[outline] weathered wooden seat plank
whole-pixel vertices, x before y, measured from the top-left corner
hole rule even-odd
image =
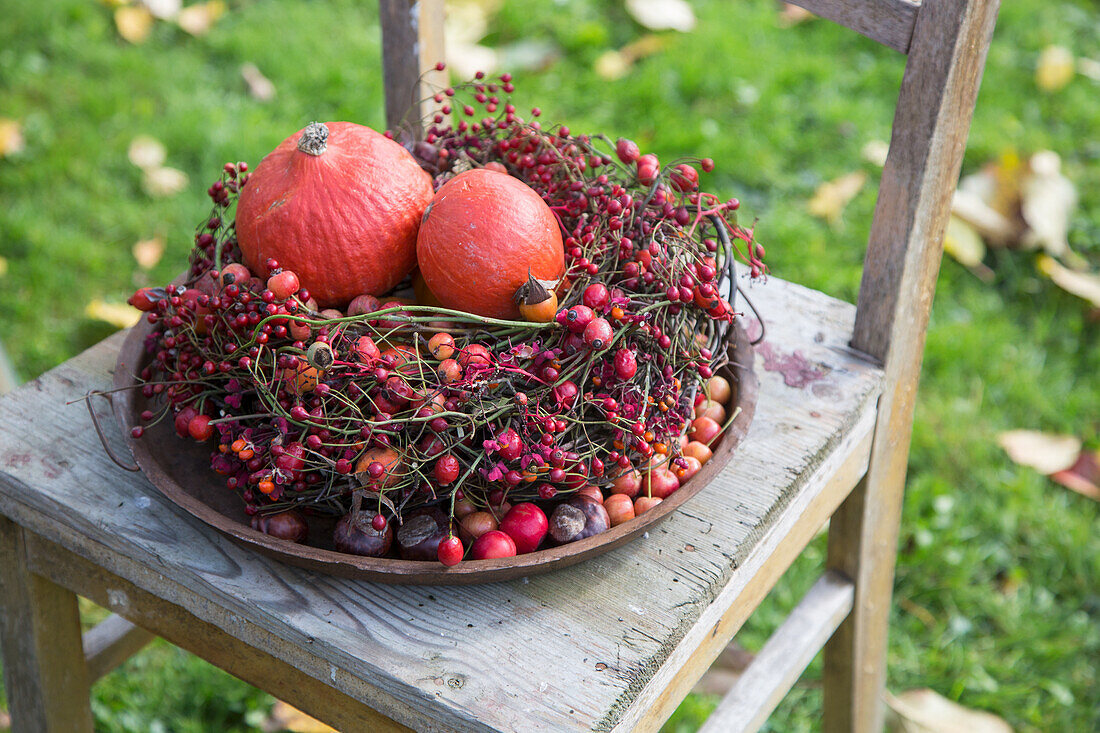
[[[108,383],[121,337],[109,339],[0,401],[0,511],[25,528],[273,656],[393,719],[417,729],[545,731],[656,727],[679,699],[675,693],[701,672],[813,533],[794,520],[805,511],[826,518],[865,470],[882,371],[847,347],[855,312],[852,306],[777,279],[750,291],[768,325],[767,338],[756,350],[760,398],[750,434],[721,477],[647,537],[570,569],[524,580],[465,587],[392,586],[335,578],[284,565],[234,544],[167,501],[141,475],[122,472],[104,455],[81,404],[64,404]],[[127,594],[107,592],[108,606],[126,618]],[[765,556],[787,557],[766,573],[758,572]]]

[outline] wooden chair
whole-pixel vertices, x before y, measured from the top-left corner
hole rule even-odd
[[[0,400],[0,570],[5,680],[15,731],[90,731],[88,685],[156,633],[344,730],[657,730],[817,530],[831,517],[826,571],[707,722],[706,731],[752,730],[760,725],[823,645],[826,731],[876,731],[882,728],[887,626],[913,406],[945,225],[997,8],[997,0],[801,0],[798,4],[908,55],[856,308],[776,278],[753,294],[763,313],[779,313],[756,357],[761,390],[754,424],[736,459],[713,484],[645,539],[572,568],[522,581],[453,588],[384,586],[317,575],[260,557],[227,541],[165,500],[138,474],[124,474],[106,459],[80,408],[63,404],[108,381],[121,338],[115,336]],[[441,0],[381,0],[389,123],[420,94],[416,79],[441,56]],[[81,637],[75,594],[87,596],[119,615]]]

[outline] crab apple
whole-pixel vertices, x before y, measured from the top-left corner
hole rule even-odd
[[[460,520],[460,530],[465,538],[471,542],[475,540],[487,532],[498,529],[498,521],[490,512],[482,511],[476,511],[465,516]]]
[[[673,472],[676,476],[681,486],[682,486],[696,474],[702,468],[702,463],[696,458],[692,456],[683,456],[682,460],[686,462],[688,466],[673,469]]]
[[[642,477],[639,471],[632,470],[622,474],[613,480],[611,486],[611,491],[613,495],[623,495],[632,498],[637,496],[642,486]]]
[[[728,380],[721,376],[713,376],[707,381],[706,391],[709,395],[710,399],[722,405],[727,405],[730,400],[732,392],[731,386]]]
[[[644,495],[662,499],[666,498],[679,488],[680,484],[675,474],[664,465],[649,470],[644,480],[642,491]]]
[[[515,543],[509,535],[499,530],[492,530],[482,535],[475,540],[471,548],[471,557],[475,560],[491,559],[513,557],[517,555],[517,548]]]
[[[685,457],[694,457],[702,464],[706,464],[713,455],[712,450],[706,445],[698,441],[693,440],[687,443],[682,452]]]
[[[706,400],[703,404],[696,409],[696,415],[700,417],[706,417],[710,418],[720,425],[725,422],[726,416],[726,411],[723,405],[713,400]]]
[[[692,423],[689,432],[689,437],[708,446],[716,440],[721,431],[721,427],[716,421],[709,417],[697,417]]]
[[[284,270],[270,276],[267,281],[266,286],[278,300],[285,300],[299,290],[300,284],[298,276],[293,272],[289,270]]]
[[[521,503],[513,506],[500,522],[499,529],[511,537],[515,544],[517,552],[521,554],[535,551],[548,532],[549,527],[548,520],[544,512],[537,505],[530,503]]]
[[[608,514],[612,527],[616,526],[632,519],[636,516],[633,501],[630,497],[624,494],[612,494],[604,503],[604,507]]]
[[[519,458],[523,451],[524,447],[522,439],[514,429],[509,428],[501,432],[497,437],[497,442],[501,445],[497,452],[504,461],[511,461]]]
[[[662,502],[662,499],[654,497],[640,496],[634,501],[634,507],[636,515],[639,515],[651,509],[658,504]]]

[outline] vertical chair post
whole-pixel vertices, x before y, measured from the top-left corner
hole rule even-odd
[[[94,729],[89,698],[90,686],[83,652],[79,615],[76,597],[72,592],[30,572],[27,566],[23,530],[5,517],[0,516],[0,640],[2,644],[4,680],[14,732],[73,733],[90,732]]]
[[[831,520],[827,567],[847,574],[856,583],[853,612],[825,647],[825,731],[869,733],[883,728],[887,638],[902,500],[914,407],[929,317],[952,194],[958,177],[974,105],[999,4],[998,0],[924,0],[918,13],[895,116],[889,156],[883,172],[862,279],[852,346],[880,359],[884,364],[885,382],[867,475]]]
[[[432,93],[446,85],[447,73],[435,70],[436,63],[444,61],[443,17],[444,13],[443,0],[379,0],[383,55],[383,66],[387,127],[392,130],[404,129],[419,138],[423,119],[433,113],[437,107],[431,100]]]

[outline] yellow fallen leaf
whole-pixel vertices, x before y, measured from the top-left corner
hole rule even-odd
[[[864,160],[878,167],[882,167],[885,165],[889,151],[889,143],[882,140],[870,140],[861,149],[861,155]]]
[[[783,3],[782,8],[779,13],[779,26],[786,28],[803,23],[816,17],[812,12],[792,3]]]
[[[276,89],[274,84],[261,72],[257,66],[251,63],[246,63],[241,68],[241,74],[247,85],[251,96],[260,101],[269,101],[276,96]]]
[[[142,316],[142,312],[127,304],[110,303],[97,299],[88,303],[85,308],[85,315],[90,318],[106,322],[121,329],[130,327],[136,324]]]
[[[140,135],[133,139],[128,149],[128,158],[133,165],[143,170],[156,168],[162,166],[166,158],[166,148],[159,140],[147,135]]]
[[[637,40],[630,43],[618,50],[610,50],[600,55],[594,63],[594,69],[600,77],[610,81],[616,80],[625,76],[636,62],[661,50],[665,44],[665,39],[655,34],[646,34]]]
[[[594,62],[594,70],[600,78],[610,81],[614,81],[625,77],[629,72],[632,65],[623,55],[619,50],[608,50],[601,54]]]
[[[640,24],[652,30],[674,30],[682,32],[692,31],[696,24],[696,17],[690,4],[684,0],[626,0],[625,6],[629,14]]]
[[[268,717],[263,723],[264,731],[291,731],[291,733],[338,733],[336,730],[289,705],[281,700],[277,700]]]
[[[0,157],[6,157],[21,152],[25,146],[25,141],[22,133],[22,129],[21,125],[18,121],[6,118],[0,118]]]
[[[119,34],[123,39],[132,44],[138,44],[144,42],[150,34],[154,20],[153,16],[144,5],[132,6],[128,5],[116,8],[114,15],[115,24]]]
[[[8,260],[4,257],[0,255],[0,278],[7,274],[9,267]]]
[[[1052,45],[1045,48],[1041,53],[1038,60],[1035,79],[1038,87],[1044,92],[1056,92],[1065,87],[1073,78],[1075,71],[1075,60],[1073,54],[1063,46]]]
[[[990,275],[982,262],[986,253],[986,247],[976,229],[958,217],[953,215],[949,218],[944,241],[944,250],[961,264],[970,269],[984,279]]]
[[[162,237],[157,236],[150,239],[142,240],[135,243],[132,248],[132,252],[135,259],[140,268],[147,270],[152,269],[160,260],[163,254],[165,247],[165,242]]]
[[[855,197],[865,184],[867,176],[863,171],[856,171],[820,185],[808,203],[809,212],[816,217],[823,218],[832,225],[838,223],[845,207]]]
[[[182,30],[194,36],[204,35],[212,28],[214,24],[226,11],[226,4],[221,0],[208,0],[207,2],[191,5],[182,9],[177,16],[176,20]]]
[[[1077,192],[1073,183],[1061,173],[1061,161],[1058,155],[1052,151],[1041,151],[1034,154],[1029,161],[1029,174],[1023,180],[1020,187],[1021,205],[1021,214],[1029,229],[1024,238],[1024,244],[1029,247],[1041,247],[1050,255],[1065,260],[1071,253],[1068,239],[1069,225],[1077,203]]]
[[[1013,729],[1005,720],[991,713],[967,708],[942,696],[930,689],[919,689],[905,692],[895,696],[886,692],[886,703],[893,714],[890,728],[896,733],[1012,733]]]
[[[1047,254],[1041,254],[1037,261],[1037,266],[1040,271],[1048,276],[1057,285],[1068,292],[1090,302],[1093,307],[1100,308],[1100,274],[1091,272],[1081,272],[1069,269]]]
[[[1029,430],[1013,430],[1001,433],[997,437],[998,443],[1015,463],[1033,468],[1046,476],[1067,469],[1074,465],[1081,450],[1081,442],[1077,437],[1066,435],[1058,435]]]
[[[171,20],[175,18],[181,10],[182,4],[182,0],[141,0],[141,4],[148,8],[152,15],[157,18],[163,20]]]
[[[142,185],[146,193],[154,197],[165,197],[174,195],[186,188],[188,181],[187,175],[180,170],[168,167],[158,167],[145,170]]]

